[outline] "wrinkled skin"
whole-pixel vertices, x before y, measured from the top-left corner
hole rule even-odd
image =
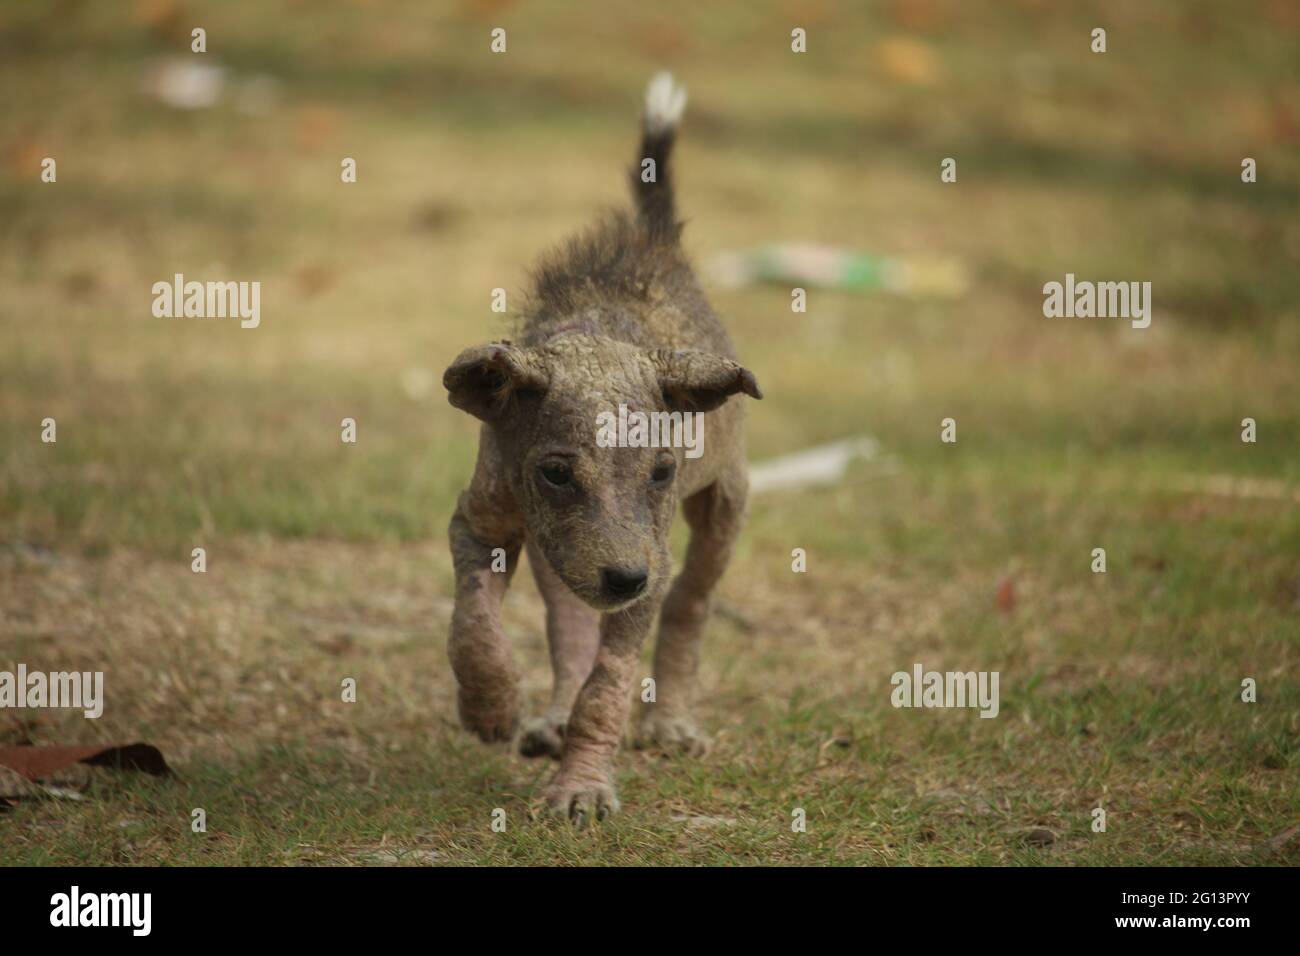
[[[526,534],[563,584],[592,608],[610,612],[625,606],[629,600],[602,590],[602,570],[610,568],[648,571],[648,592],[655,594],[670,571],[671,561],[665,541],[676,507],[674,474],[680,453],[670,449],[597,447],[597,415],[624,402],[631,410],[661,407],[654,368],[644,351],[610,340],[570,334],[553,339],[536,351],[551,375],[546,393],[521,400],[514,414],[499,429],[501,444],[508,449],[508,482],[524,517]],[[568,473],[567,483],[559,487],[547,479],[545,466],[553,465],[561,474]]]
[[[643,139],[642,154],[661,157],[660,192],[637,194],[640,218],[613,216],[541,265],[518,343],[500,342],[464,351],[443,376],[451,403],[482,420],[478,462],[449,527],[457,584],[449,646],[462,723],[486,741],[517,740],[523,755],[557,757],[560,769],[541,795],[547,809],[581,824],[618,810],[611,765],[622,735],[645,637],[659,616],[654,668],[656,700],[644,706],[638,743],[699,752],[707,746],[691,715],[698,648],[714,587],[722,575],[743,521],[747,485],[740,395],[761,396],[753,375],[735,361],[730,339],[700,292],[679,247],[666,173],[672,129]],[[501,601],[524,547],[547,608],[547,631],[555,680],[551,703],[544,715],[519,724],[518,677],[500,619]],[[704,455],[688,459],[683,448],[599,447],[598,415],[617,412],[620,402],[631,411],[704,412]],[[672,583],[668,532],[679,504],[692,533],[684,565]],[[505,551],[506,571],[492,570],[495,549]]]

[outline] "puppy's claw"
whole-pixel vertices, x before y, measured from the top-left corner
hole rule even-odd
[[[558,760],[562,754],[565,724],[547,717],[534,717],[524,722],[519,741],[518,748],[521,755],[528,758],[548,756]]]
[[[486,743],[509,741],[514,735],[518,722],[517,704],[513,695],[507,695],[497,700],[486,700],[478,695],[467,695],[462,692],[458,697],[458,710],[462,725]]]
[[[603,821],[620,810],[620,805],[612,786],[602,782],[591,783],[577,782],[572,783],[556,778],[542,793],[542,803],[552,817],[567,819],[581,829],[593,821]]]

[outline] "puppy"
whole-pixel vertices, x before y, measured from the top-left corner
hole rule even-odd
[[[744,521],[747,481],[741,395],[762,398],[754,375],[738,363],[730,338],[701,291],[681,246],[669,160],[686,96],[667,73],[654,77],[647,90],[639,155],[630,175],[636,213],[613,213],[544,259],[536,269],[517,338],[465,350],[444,373],[449,402],[483,421],[476,468],[448,529],[457,585],[449,642],[461,722],[487,742],[518,738],[522,754],[559,758],[559,769],[541,796],[549,811],[579,823],[602,818],[619,809],[611,775],[645,638],[659,615],[652,700],[640,715],[638,744],[699,752],[708,744],[691,715],[699,646],[711,599]],[[545,604],[554,687],[548,711],[519,726],[518,676],[500,620],[500,603],[524,546]],[[679,502],[691,534],[685,562],[670,586],[669,530]]]

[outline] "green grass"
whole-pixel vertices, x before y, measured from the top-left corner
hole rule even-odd
[[[1298,360],[1300,22],[1279,3],[1246,12],[1214,5],[932,3],[884,5],[747,4],[728,17],[709,5],[399,4],[395,12],[339,2],[292,21],[254,4],[30,7],[0,14],[0,75],[13,96],[0,143],[0,667],[104,669],[108,705],[96,723],[49,711],[0,712],[0,743],[152,741],[178,772],[161,781],[94,771],[83,800],[25,800],[0,818],[0,862],[23,864],[1280,864],[1300,859],[1300,681],[1300,486]],[[491,288],[520,292],[531,258],[621,196],[641,84],[668,64],[692,90],[677,174],[689,248],[699,255],[781,238],[962,259],[975,281],[958,302],[810,290],[808,314],[793,314],[779,285],[711,293],[767,397],[751,407],[749,445],[755,460],[862,433],[877,437],[889,462],[857,465],[836,487],[757,496],[705,644],[700,717],[717,742],[704,759],[623,752],[616,774],[625,812],[593,832],[530,818],[529,803],[551,768],[476,743],[457,727],[444,643],[452,588],[444,528],[473,462],[477,424],[444,404],[439,375],[460,349],[503,334],[508,322],[488,309]],[[237,77],[275,76],[280,95],[267,114],[172,111],[137,92],[148,58],[187,49],[190,21],[208,28],[210,54]],[[175,273],[262,281],[262,327],[151,318],[149,287]],[[1041,285],[1065,274],[1153,282],[1154,324],[1043,319]],[[913,665],[1001,672],[1001,714],[894,710],[889,676]],[[505,607],[532,706],[549,691],[540,600],[522,573]],[[1271,483],[1281,498],[1217,493],[1216,475]],[[487,32],[507,25],[509,53],[489,56]],[[1110,52],[1087,53],[1088,30],[1107,26]],[[810,53],[788,53],[792,25],[809,29]],[[358,158],[359,183],[338,183],[341,157]],[[958,158],[958,184],[939,184],[942,157]],[[190,548],[208,548],[209,573],[190,573]],[[1259,161],[1260,182],[1239,183],[1241,157]],[[341,418],[359,421],[358,445],[338,441]],[[59,160],[58,184],[38,181],[45,155]],[[1245,416],[1259,421],[1258,444],[1238,440]],[[58,444],[38,440],[45,416],[58,419]],[[808,550],[808,574],[790,572],[792,548]],[[938,441],[944,417],[958,420],[957,444]],[[358,703],[339,701],[342,678],[358,680]],[[1240,702],[1242,678],[1258,681],[1259,703]],[[1001,581],[1014,582],[1015,607],[998,609]],[[1094,547],[1107,549],[1107,574],[1089,572]],[[193,808],[207,810],[208,833],[190,832]],[[1056,834],[1049,847],[1025,842],[1036,826]],[[790,832],[793,809],[807,811],[807,833]],[[1089,829],[1097,806],[1108,810],[1106,833]]]

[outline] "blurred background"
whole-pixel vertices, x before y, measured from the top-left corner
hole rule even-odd
[[[486,786],[525,798],[539,768],[473,747],[456,731],[443,649],[451,579],[444,529],[472,466],[478,423],[446,405],[440,374],[460,349],[509,334],[511,317],[491,312],[491,289],[505,287],[513,309],[536,254],[624,199],[642,92],[652,73],[669,67],[691,93],[675,167],[688,248],[700,263],[774,243],[806,243],[912,266],[913,285],[705,280],[766,400],[750,406],[750,454],[757,462],[864,435],[878,450],[828,485],[758,494],[705,654],[705,716],[734,775],[703,791],[700,770],[635,772],[625,788],[658,829],[672,808],[731,819],[736,826],[684,848],[666,831],[644,847],[586,848],[608,862],[694,860],[1006,861],[1029,853],[1002,833],[1046,820],[1070,861],[1274,859],[1279,821],[1295,817],[1300,629],[1300,325],[1300,6],[1281,0],[1245,4],[925,0],[870,3],[224,2],[59,0],[0,9],[0,648],[2,662],[109,668],[110,708],[95,726],[47,713],[0,729],[12,741],[148,735],[211,788],[249,773],[274,795],[286,761],[309,794],[315,773],[353,781],[311,824],[325,829],[366,800],[381,801],[409,842],[461,834]],[[913,664],[1002,670],[1003,718],[930,722],[888,706],[888,674]],[[1070,272],[1081,279],[1152,282],[1153,324],[1042,317],[1042,286]],[[153,282],[261,281],[261,324],[152,316]],[[755,807],[806,788],[839,809],[817,839],[774,858]],[[113,858],[123,839],[73,820],[58,840],[13,828],[16,859]],[[522,574],[509,606],[532,696],[546,693],[545,652],[535,592]],[[295,859],[289,838],[237,813],[247,838],[203,849],[225,863]],[[517,843],[461,841],[454,861],[543,861],[577,849],[520,836]],[[1087,841],[1086,812],[1103,794],[1147,823],[1105,843]],[[322,704],[342,667],[385,689],[362,717]],[[1273,705],[1241,716],[1240,677],[1258,677]],[[193,852],[152,831],[131,838],[162,861]],[[831,741],[831,764],[808,776],[786,758]],[[326,857],[376,835],[322,835]],[[427,807],[428,767],[447,783],[437,809]],[[190,551],[208,548],[209,574],[190,574]],[[808,286],[807,312],[791,312],[791,286]],[[1092,548],[1108,549],[1108,574],[1090,573]],[[357,445],[339,442],[342,418],[357,420]],[[790,573],[794,547],[808,550],[808,574]],[[1258,421],[1258,443],[1240,441],[1242,418]],[[44,417],[57,420],[57,444],[39,441]],[[938,441],[946,417],[957,420],[957,444]],[[343,158],[356,159],[357,183],[339,181]],[[943,158],[957,160],[957,182],[939,181]],[[807,30],[807,53],[791,53],[793,28]],[[1107,52],[1091,52],[1093,28],[1107,29]],[[193,28],[206,30],[206,54],[190,52]],[[1257,161],[1258,182],[1241,182],[1243,158]],[[57,160],[57,183],[40,181],[45,157]],[[964,793],[937,809],[919,794]],[[506,29],[506,53],[489,51],[495,27]],[[380,785],[361,771],[385,753]]]

